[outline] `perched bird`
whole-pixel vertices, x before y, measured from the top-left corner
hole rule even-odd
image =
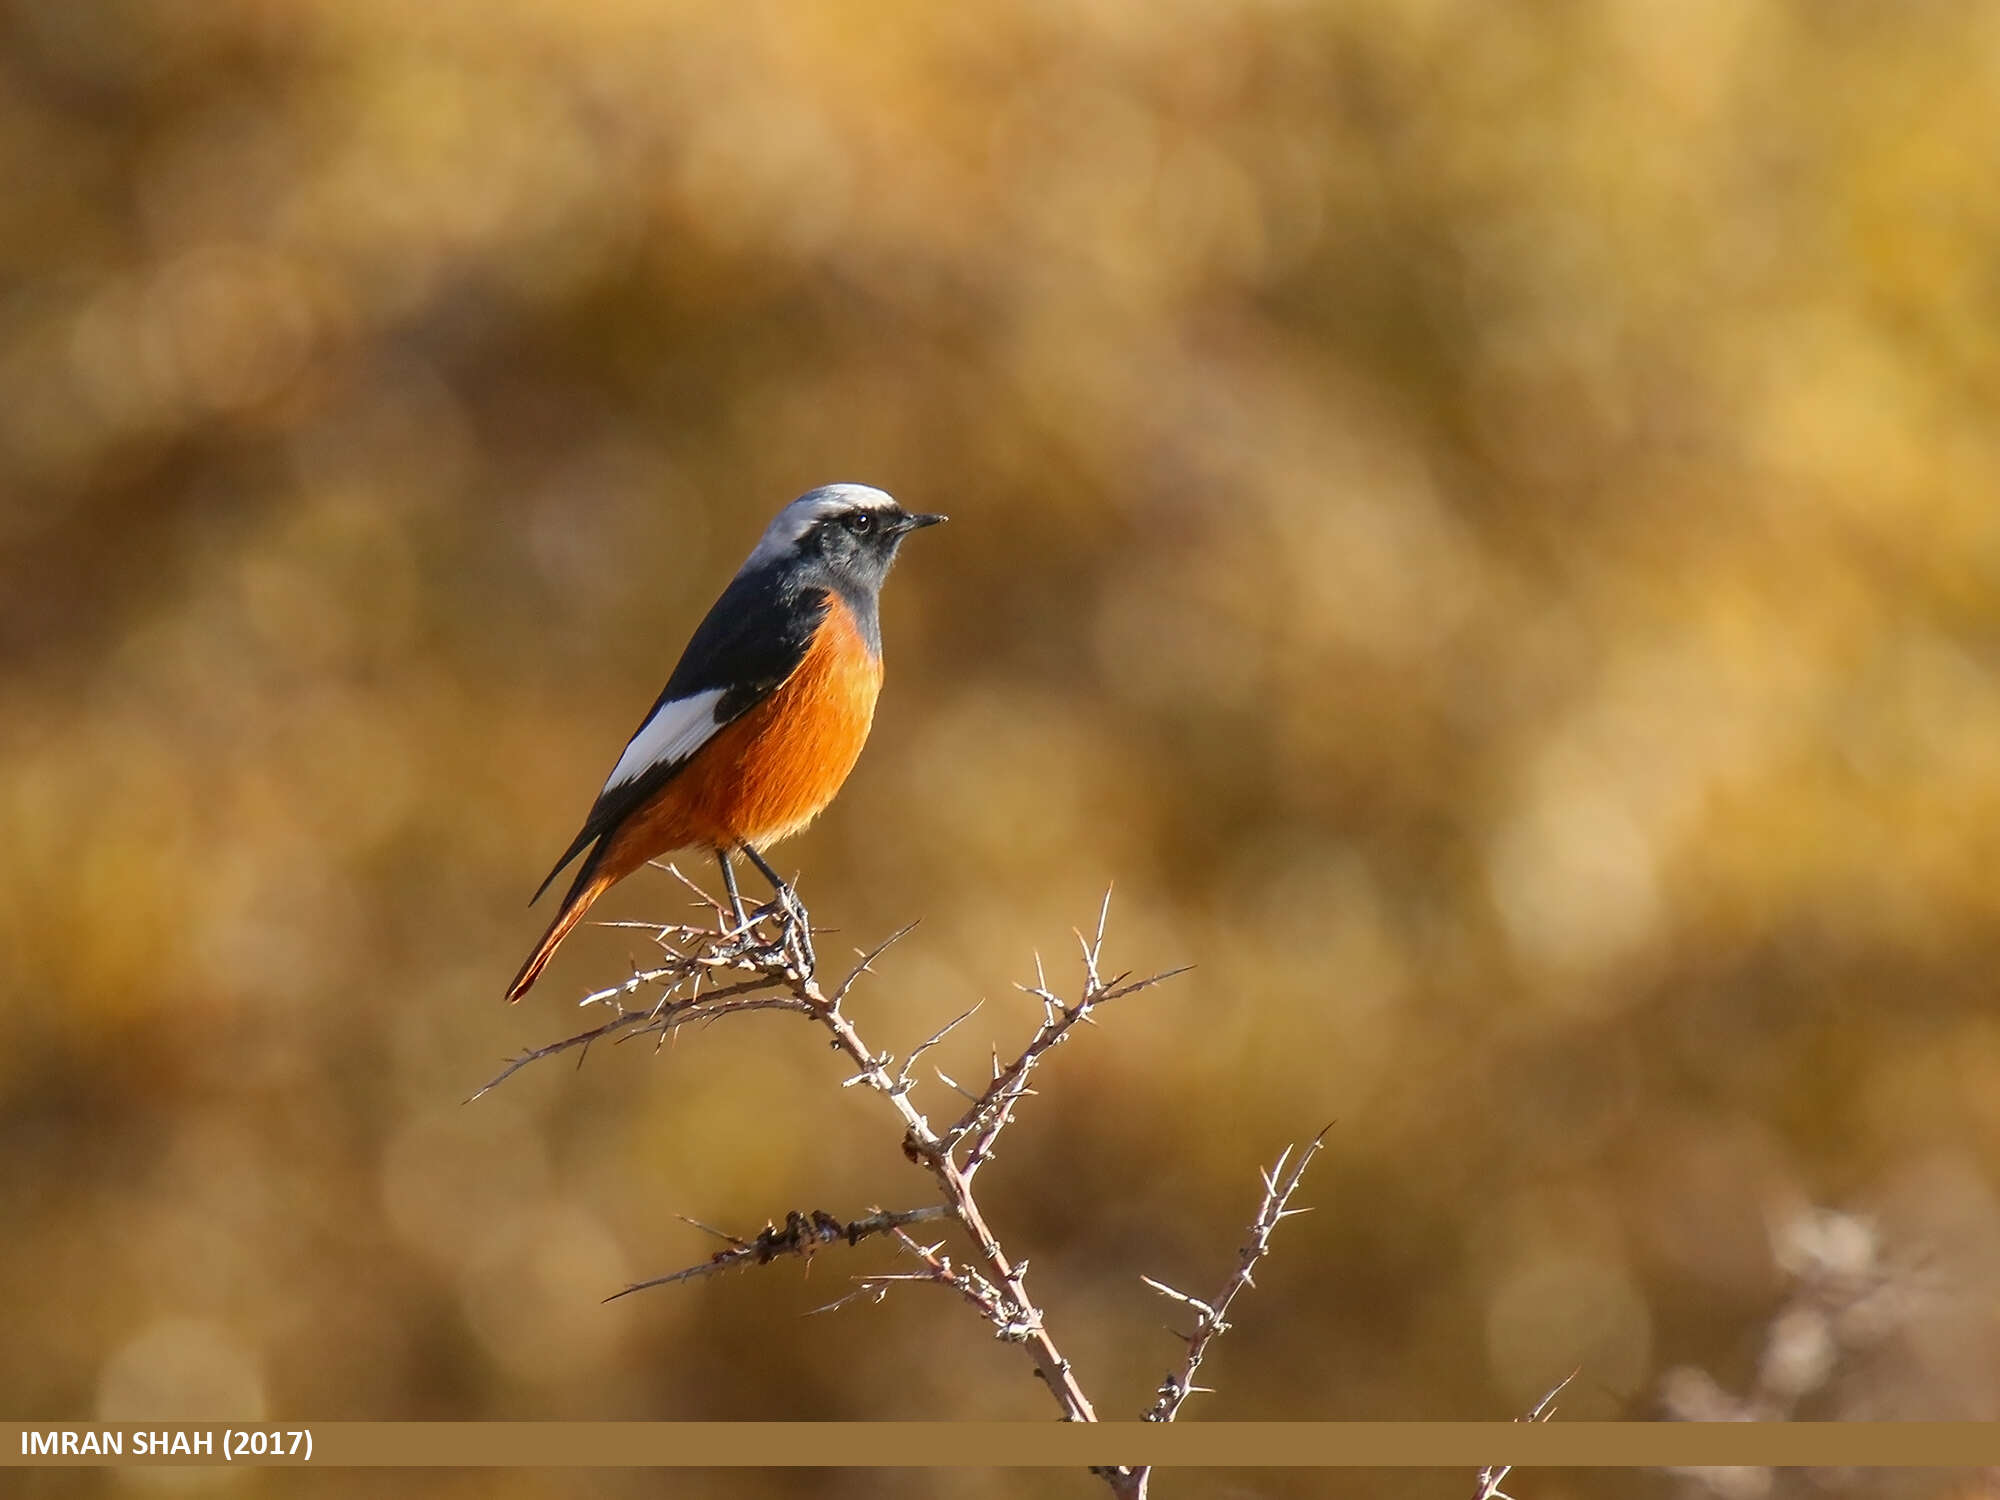
[[[676,849],[699,846],[716,852],[738,927],[748,926],[729,855],[740,849],[769,881],[790,927],[799,907],[759,849],[802,829],[831,801],[849,775],[868,735],[882,678],[879,592],[906,534],[947,518],[906,511],[881,489],[838,483],[813,490],[784,506],[695,631],[656,703],[626,745],[574,840],[535,894],[537,901],[560,872],[588,849],[556,917],[506,992],[511,1001],[526,993],[561,942],[608,888],[649,861]],[[809,937],[800,922],[795,932],[810,963]]]

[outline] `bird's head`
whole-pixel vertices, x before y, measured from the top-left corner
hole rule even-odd
[[[834,484],[815,489],[789,503],[773,520],[745,565],[745,571],[776,564],[796,569],[801,583],[837,589],[844,593],[872,593],[882,586],[902,541],[910,532],[945,521],[944,515],[907,512],[885,491],[858,484]]]

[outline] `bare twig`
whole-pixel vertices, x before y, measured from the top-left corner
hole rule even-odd
[[[1108,890],[1101,906],[1094,937],[1087,939],[1078,933],[1085,970],[1083,994],[1074,1005],[1068,1005],[1050,990],[1040,956],[1036,956],[1036,984],[1018,987],[1042,1003],[1043,1019],[1023,1052],[1004,1069],[995,1056],[992,1080],[946,1135],[954,1149],[970,1139],[964,1170],[969,1182],[989,1157],[1002,1131],[1011,1123],[1017,1102],[1034,1091],[1028,1085],[1035,1068],[1080,1024],[1092,1023],[1095,1007],[1142,991],[1189,971],[1187,965],[1131,982],[1127,973],[1106,981],[1101,976],[1100,961],[1110,897]]]
[[[986,1321],[1001,1329],[1001,1338],[1014,1322],[1014,1310],[1006,1293],[977,1270],[968,1266],[954,1266],[949,1256],[942,1253],[942,1242],[925,1246],[900,1229],[894,1234],[902,1248],[923,1264],[920,1272],[880,1274],[858,1277],[856,1290],[812,1311],[816,1313],[830,1311],[861,1299],[879,1303],[896,1283],[939,1285],[960,1295]]]
[[[1501,1487],[1512,1469],[1511,1465],[1488,1465],[1479,1470],[1474,1500],[1512,1500]],[[1548,1391],[1528,1414],[1515,1420],[1521,1422],[1546,1422],[1554,1416],[1556,1398],[1576,1377],[1578,1370],[1573,1370]]]
[[[876,1235],[893,1231],[900,1236],[904,1226],[953,1216],[949,1205],[937,1205],[901,1211],[874,1210],[858,1219],[845,1222],[823,1211],[789,1212],[782,1228],[769,1224],[752,1239],[744,1240],[699,1223],[695,1226],[730,1242],[730,1247],[716,1252],[708,1260],[668,1274],[635,1283],[605,1299],[610,1301],[653,1287],[704,1278],[746,1265],[763,1265],[785,1256],[810,1256],[821,1247],[843,1243],[851,1246]]]
[[[808,1007],[795,996],[769,993],[767,985],[759,980],[712,989],[677,1000],[664,996],[658,1005],[636,1008],[626,1007],[615,998],[649,983],[667,982],[675,970],[663,969],[637,974],[624,985],[586,997],[582,1004],[603,1003],[612,1011],[608,1020],[551,1044],[524,1050],[465,1101],[471,1104],[530,1063],[573,1050],[586,1052],[593,1043],[606,1038],[621,1042],[646,1034],[666,1035],[687,1024],[717,1019],[723,1014],[767,1010],[807,1013]],[[693,985],[696,976],[688,975],[683,982]]]
[[[904,1153],[931,1173],[972,1242],[983,1276],[1005,1295],[988,1316],[1002,1337],[1023,1343],[1068,1421],[1096,1421],[1095,1411],[1022,1286],[1023,1271],[1009,1259],[973,1196],[970,1182],[954,1157],[949,1143],[938,1136],[905,1087],[888,1071],[889,1055],[872,1053],[835,1002],[825,999],[811,978],[800,981],[797,993],[813,1004],[812,1015],[831,1032],[835,1044],[859,1070],[852,1080],[886,1096],[904,1124]]]
[[[1279,1223],[1310,1210],[1287,1207],[1307,1168],[1323,1146],[1329,1124],[1294,1158],[1295,1147],[1288,1146],[1270,1169],[1261,1172],[1263,1195],[1239,1252],[1237,1265],[1214,1298],[1204,1300],[1147,1276],[1140,1277],[1149,1288],[1195,1313],[1194,1330],[1182,1336],[1188,1345],[1181,1367],[1164,1378],[1143,1420],[1170,1424],[1191,1395],[1208,1390],[1195,1384],[1195,1378],[1212,1342],[1229,1328],[1227,1313],[1237,1295],[1254,1284],[1253,1271],[1269,1252],[1271,1235]],[[1148,1495],[1152,1470],[1148,1465],[1111,1472],[1096,1470],[1122,1495],[1142,1500]]]
[[[923,1054],[939,1044],[957,1027],[976,1013],[983,1006],[983,1002],[978,1002],[947,1023],[930,1037],[913,1049],[905,1061],[898,1075],[898,1085],[906,1090],[912,1086],[910,1075],[912,1069]]]
[[[872,964],[889,949],[911,933],[919,924],[913,921],[889,935],[873,949],[864,954],[835,991],[831,999],[831,1004],[837,1006],[842,1003],[863,974],[873,972]]]
[[[1228,1328],[1227,1313],[1237,1294],[1254,1285],[1253,1270],[1269,1252],[1271,1235],[1281,1221],[1309,1211],[1287,1207],[1311,1161],[1322,1148],[1331,1125],[1322,1129],[1294,1160],[1294,1147],[1287,1147],[1273,1167],[1262,1173],[1263,1195],[1247,1236],[1238,1253],[1238,1263],[1217,1295],[1207,1302],[1148,1278],[1142,1278],[1148,1286],[1195,1311],[1195,1327],[1187,1337],[1187,1352],[1179,1370],[1169,1374],[1158,1389],[1153,1406],[1143,1416],[1149,1422],[1173,1422],[1189,1396],[1202,1389],[1193,1383],[1211,1342]]]

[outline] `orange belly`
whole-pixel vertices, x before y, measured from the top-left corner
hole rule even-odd
[[[760,847],[802,830],[833,799],[854,766],[867,737],[882,679],[881,662],[867,647],[846,605],[835,595],[826,617],[799,666],[770,696],[717,733],[650,803],[634,812],[610,836],[599,870],[613,881],[661,854],[696,844],[725,850],[746,842]]]

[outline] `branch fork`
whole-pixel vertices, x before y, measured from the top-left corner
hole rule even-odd
[[[931,1177],[941,1202],[896,1212],[876,1208],[848,1221],[822,1210],[792,1211],[748,1238],[696,1225],[726,1242],[706,1260],[626,1287],[614,1296],[710,1276],[886,1234],[916,1269],[856,1277],[855,1289],[814,1311],[828,1311],[858,1301],[879,1302],[900,1284],[928,1284],[946,1289],[973,1308],[1000,1340],[1023,1348],[1066,1421],[1095,1422],[1098,1414],[1024,1284],[1029,1262],[1009,1256],[977,1200],[973,1186],[1049,1055],[1107,1004],[1142,992],[1186,971],[1178,968],[1134,981],[1128,971],[1106,978],[1101,961],[1110,898],[1107,892],[1092,935],[1077,934],[1084,974],[1077,997],[1067,1001],[1052,988],[1038,954],[1035,983],[1019,987],[1040,1004],[1040,1020],[1023,1049],[1008,1063],[992,1052],[989,1078],[975,1091],[934,1068],[937,1079],[964,1102],[954,1122],[936,1128],[917,1102],[917,1063],[980,1010],[974,1004],[899,1059],[866,1044],[842,1006],[863,974],[914,926],[904,927],[868,952],[830,993],[821,987],[810,945],[796,940],[811,929],[804,908],[760,909],[742,927],[732,927],[730,910],[669,865],[662,867],[693,892],[713,923],[614,924],[644,927],[661,953],[660,963],[579,1001],[603,1019],[563,1040],[518,1054],[474,1099],[531,1063],[574,1050],[581,1060],[595,1042],[653,1036],[659,1045],[684,1026],[756,1011],[796,1013],[822,1027],[851,1070],[840,1086],[881,1094],[900,1122],[903,1154]],[[1277,1224],[1301,1211],[1287,1206],[1325,1137],[1324,1130],[1301,1152],[1288,1149],[1263,1176],[1263,1197],[1235,1269],[1215,1297],[1205,1301],[1145,1277],[1146,1284],[1195,1314],[1183,1364],[1163,1380],[1145,1420],[1172,1421],[1197,1387],[1193,1379],[1212,1341],[1227,1329],[1226,1312],[1265,1255]],[[968,1244],[957,1258],[909,1233],[911,1225],[953,1220]],[[1145,1497],[1150,1470],[1118,1467],[1092,1470],[1120,1497]]]

